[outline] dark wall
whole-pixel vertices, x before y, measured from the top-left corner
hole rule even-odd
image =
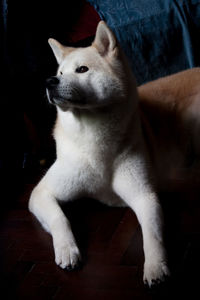
[[[29,175],[21,169],[32,170],[37,169],[39,160],[45,158],[48,165],[54,158],[55,153],[51,133],[55,117],[55,109],[49,105],[45,93],[45,79],[50,76],[55,74],[57,66],[56,61],[47,42],[49,37],[53,37],[67,45],[74,45],[74,41],[71,37],[75,26],[79,19],[86,1],[75,0],[71,1],[23,0],[1,0],[0,15],[0,57],[1,75],[1,136],[0,159],[0,170],[2,177],[2,183],[15,182],[20,177],[19,173]]]

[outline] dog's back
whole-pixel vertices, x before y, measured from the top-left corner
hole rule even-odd
[[[159,79],[143,85],[138,88],[140,108],[143,125],[147,134],[147,140],[150,151],[161,186],[162,185],[168,186],[169,180],[180,179],[187,181],[192,173],[187,172],[195,168],[199,159],[200,151],[199,133],[200,125],[200,68],[194,68],[169,76]]]

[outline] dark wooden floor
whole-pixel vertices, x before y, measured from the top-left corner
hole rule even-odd
[[[118,299],[122,300],[135,299],[169,299],[173,296],[180,300],[184,295],[188,299],[198,299],[200,295],[198,291],[199,282],[200,258],[200,203],[198,195],[190,192],[182,194],[163,194],[161,198],[165,213],[166,231],[166,240],[172,276],[170,280],[156,289],[150,290],[144,287],[142,281],[143,256],[141,231],[134,213],[129,208],[109,208],[92,200],[83,199],[65,206],[64,210],[72,223],[72,227],[83,256],[83,265],[81,269],[71,272],[64,271],[55,265],[51,237],[42,229],[37,221],[27,210],[27,203],[33,184],[26,184],[24,188],[16,198],[13,204],[6,210],[1,218],[0,238],[1,248],[1,284],[5,294],[4,299],[99,299],[106,300]],[[3,201],[14,201],[8,197]]]

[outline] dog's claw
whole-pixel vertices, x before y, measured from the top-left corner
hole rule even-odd
[[[149,283],[147,280],[144,280],[145,289],[146,288],[153,290],[161,287],[166,285],[167,284],[168,284],[170,276],[169,278],[169,275],[165,275],[160,279],[161,278],[156,279],[152,279]]]
[[[77,263],[76,261],[76,264],[66,266],[65,269],[65,270],[70,271],[76,270],[80,268],[81,266],[81,262],[79,259]]]
[[[152,289],[153,289],[160,285],[162,282],[160,279],[155,279],[157,280],[153,279],[151,282],[150,286],[148,286]]]

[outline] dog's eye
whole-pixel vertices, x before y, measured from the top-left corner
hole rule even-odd
[[[84,73],[88,71],[89,70],[87,66],[81,66],[77,68],[76,67],[76,72],[79,73]]]
[[[64,72],[60,71],[60,75],[63,75],[63,73]]]

